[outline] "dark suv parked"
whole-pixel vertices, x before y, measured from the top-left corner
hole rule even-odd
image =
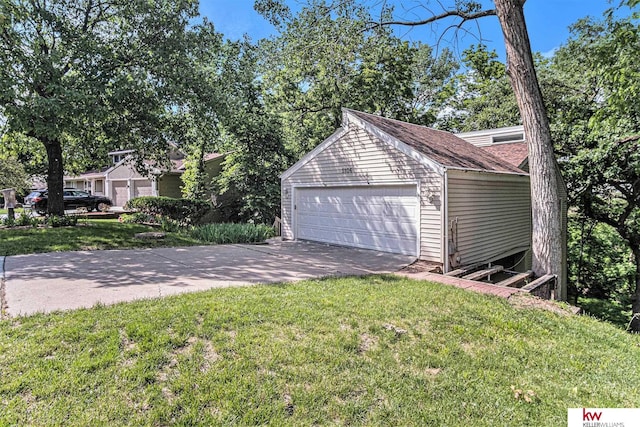
[[[73,189],[65,189],[63,197],[64,201],[64,210],[85,208],[89,211],[96,210],[105,211],[109,209],[113,203],[109,198],[101,196],[94,196],[85,191]],[[46,213],[47,208],[48,194],[47,190],[36,190],[31,193],[24,199],[25,205],[30,205],[32,209],[41,214]]]

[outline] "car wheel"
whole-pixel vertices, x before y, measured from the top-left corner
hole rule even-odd
[[[108,203],[100,202],[96,205],[98,211],[105,212],[109,210],[111,206]]]

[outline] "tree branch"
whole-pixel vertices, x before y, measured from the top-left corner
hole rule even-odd
[[[436,21],[450,17],[458,17],[462,19],[459,25],[467,21],[481,18],[489,16],[495,16],[497,12],[493,9],[476,12],[470,12],[472,13],[456,10],[446,11],[440,14],[432,16],[423,20],[413,21],[392,20],[388,21],[376,22],[371,21],[367,24],[370,25],[369,29],[385,26],[397,25],[404,26],[411,26],[411,27],[424,25],[432,23]]]

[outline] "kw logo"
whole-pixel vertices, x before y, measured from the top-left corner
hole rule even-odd
[[[585,408],[583,408],[583,421],[599,421],[602,415],[602,412],[587,412]]]

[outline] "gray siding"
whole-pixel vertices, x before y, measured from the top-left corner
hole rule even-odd
[[[112,180],[132,179],[139,178],[144,178],[134,167],[133,163],[127,161],[118,166],[109,172],[107,179]]]
[[[483,146],[492,145],[493,143],[491,134],[487,134],[471,135],[467,136],[463,134],[457,134],[455,135],[476,146]]]
[[[318,153],[290,176],[282,180],[282,236],[286,239],[293,239],[292,220],[292,186],[297,186],[325,184],[334,186],[352,183],[361,183],[366,185],[385,184],[415,181],[419,182],[421,211],[420,222],[420,259],[442,263],[441,256],[441,185],[442,179],[440,175],[359,128],[352,126],[345,135],[322,151]],[[436,196],[429,201],[429,194]]]
[[[494,137],[498,138],[520,134],[524,135],[523,125],[518,126],[506,127],[501,128],[476,131],[459,133],[455,135],[474,145],[479,146],[488,146],[498,142],[494,142]],[[520,139],[515,141],[509,141],[512,142],[523,142],[525,139]]]
[[[531,236],[531,213],[529,176],[524,176],[448,170],[448,216],[449,224],[457,218],[457,242],[454,238],[462,266],[482,262],[488,262],[523,250],[530,246]]]

